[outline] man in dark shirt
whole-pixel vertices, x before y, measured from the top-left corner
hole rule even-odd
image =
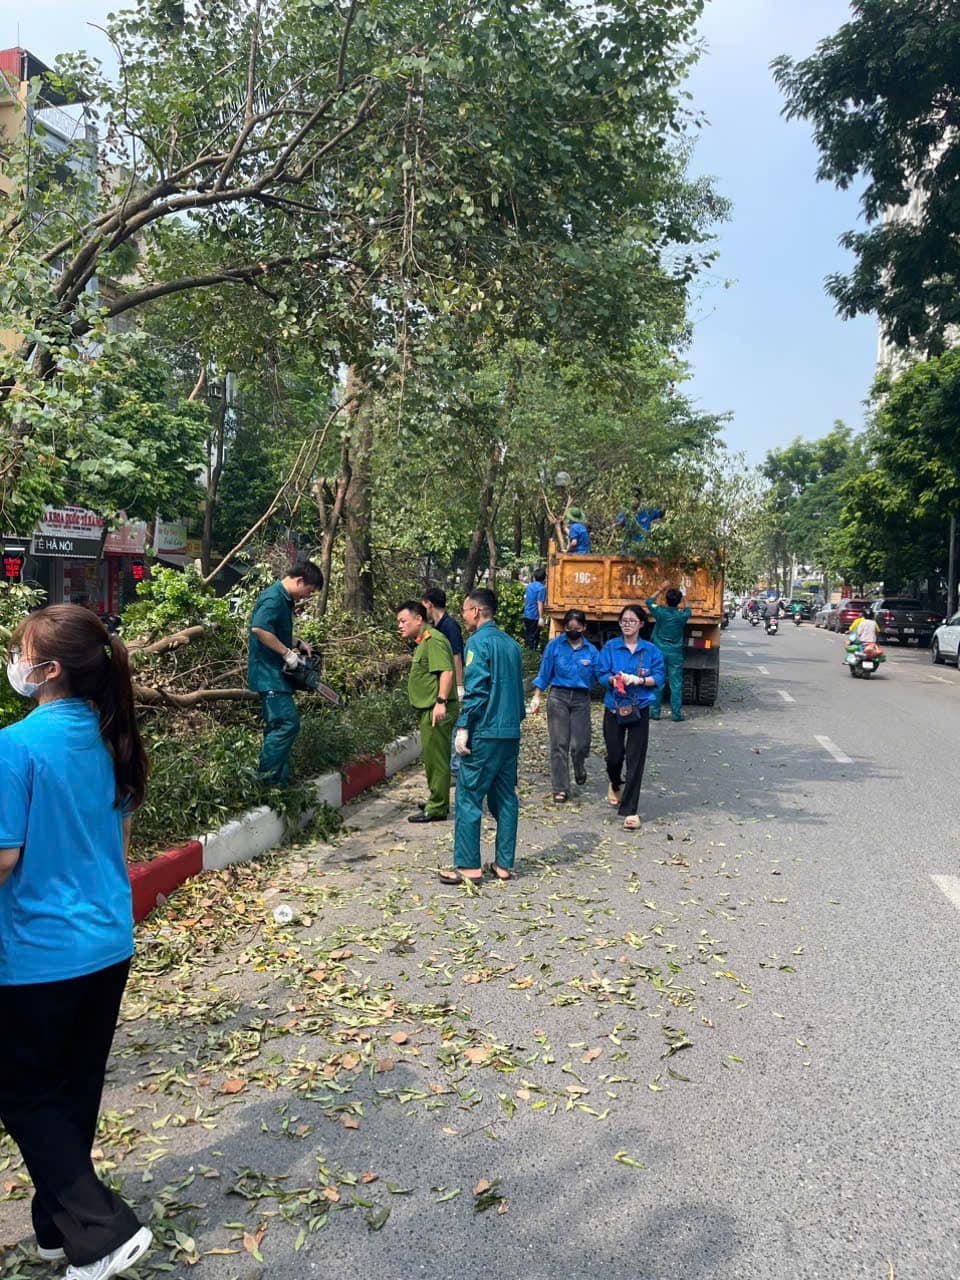
[[[456,690],[458,701],[462,701],[464,690],[463,652],[464,646],[462,632],[456,621],[446,610],[446,594],[443,589],[436,587],[426,588],[422,595],[422,603],[428,620],[435,629],[441,632],[449,642],[453,657]],[[451,737],[450,764],[450,772],[455,781],[460,766],[460,758],[453,749]]]
[[[322,573],[316,565],[306,560],[298,560],[283,577],[261,593],[256,602],[250,619],[247,679],[248,688],[260,694],[261,712],[264,723],[264,739],[259,761],[259,775],[263,781],[285,787],[289,781],[289,756],[300,727],[300,719],[290,686],[283,673],[294,670],[300,661],[293,643],[293,620],[295,603],[309,599],[322,584]],[[300,646],[309,655],[310,647],[301,641]]]

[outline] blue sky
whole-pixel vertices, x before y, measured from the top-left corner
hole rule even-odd
[[[694,307],[693,380],[688,390],[703,411],[733,413],[726,435],[730,445],[757,462],[769,448],[801,435],[813,438],[828,431],[838,416],[854,427],[862,424],[864,399],[872,379],[876,349],[876,325],[872,318],[840,321],[823,287],[824,276],[850,262],[837,243],[840,233],[858,222],[857,195],[814,182],[817,155],[806,123],[785,123],[780,114],[782,100],[769,72],[769,61],[780,52],[802,58],[849,17],[847,0],[709,0],[700,31],[709,49],[693,72],[690,87],[709,124],[699,133],[692,171],[715,176],[719,190],[734,202],[730,221],[719,229],[720,258]],[[115,3],[108,0],[21,0],[5,26],[4,42],[19,42],[47,61],[65,49],[83,47],[110,60],[104,36],[86,24],[100,22]]]
[[[691,171],[716,177],[718,190],[734,202],[730,221],[718,230],[720,254],[713,280],[704,287],[694,311],[693,381],[688,390],[703,411],[734,413],[726,434],[729,444],[758,461],[770,447],[787,443],[796,436],[815,437],[827,433],[836,417],[860,427],[875,364],[877,332],[873,318],[838,319],[822,284],[827,273],[848,267],[851,259],[837,244],[840,233],[858,223],[857,194],[814,181],[817,154],[808,124],[782,120],[782,99],[769,71],[769,61],[780,53],[803,58],[850,17],[847,0],[710,0],[700,28],[709,50],[693,72],[689,87],[710,124],[700,132]]]

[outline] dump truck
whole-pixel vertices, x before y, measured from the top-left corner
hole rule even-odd
[[[562,553],[551,542],[548,559],[547,594],[545,612],[549,620],[551,637],[560,633],[563,614],[570,608],[582,609],[588,619],[588,634],[595,643],[602,643],[619,633],[618,616],[625,604],[643,604],[648,597],[657,593],[664,579],[685,589],[684,605],[693,611],[685,629],[683,703],[713,706],[718,694],[721,628],[723,617],[723,574],[702,564],[691,572],[653,559],[642,560],[620,555],[574,555]],[[649,639],[652,623],[642,633]]]

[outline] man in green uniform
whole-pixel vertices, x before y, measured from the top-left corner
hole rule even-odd
[[[264,727],[264,738],[259,760],[259,774],[262,780],[272,785],[285,786],[289,783],[289,756],[300,727],[300,719],[290,685],[284,677],[284,670],[293,670],[298,666],[299,656],[293,645],[293,622],[295,603],[309,598],[322,584],[322,573],[316,565],[306,560],[298,560],[282,578],[263,591],[257,599],[250,619],[247,678],[248,689],[259,693]],[[309,646],[299,641],[302,649],[309,655]]]
[[[691,614],[690,608],[680,608],[684,593],[678,588],[670,587],[668,581],[662,584],[656,596],[649,597],[646,601],[646,608],[653,617],[655,625],[651,640],[663,656],[670,693],[671,720],[681,721],[685,718],[682,711],[683,653],[685,625]],[[651,712],[650,719],[659,720],[662,702]],[[665,606],[656,605],[656,598],[665,591]]]
[[[402,638],[413,641],[415,646],[408,681],[408,695],[412,706],[420,712],[421,751],[430,795],[422,810],[407,820],[413,823],[445,821],[449,813],[451,737],[459,706],[454,685],[454,663],[451,645],[440,631],[426,624],[426,612],[422,602],[410,600],[397,607],[397,623]]]
[[[480,842],[482,805],[484,798],[497,825],[494,873],[501,880],[509,880],[514,862],[518,822],[517,775],[521,723],[525,715],[521,647],[494,624],[498,598],[491,590],[479,589],[466,596],[461,614],[471,634],[464,650],[464,697],[455,732],[455,749],[462,760],[457,783],[454,837],[454,870],[440,872],[441,883],[478,882],[482,876]]]

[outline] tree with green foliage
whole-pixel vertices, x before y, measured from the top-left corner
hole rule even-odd
[[[852,0],[853,18],[820,44],[814,54],[797,62],[784,55],[773,62],[775,79],[786,96],[786,117],[811,120],[820,156],[817,177],[845,189],[865,176],[861,205],[869,228],[845,233],[840,242],[857,257],[852,272],[831,275],[826,282],[842,316],[876,313],[894,345],[935,353],[943,350],[949,326],[960,324],[960,199],[957,176],[960,166],[960,76],[960,11],[952,0]]]

